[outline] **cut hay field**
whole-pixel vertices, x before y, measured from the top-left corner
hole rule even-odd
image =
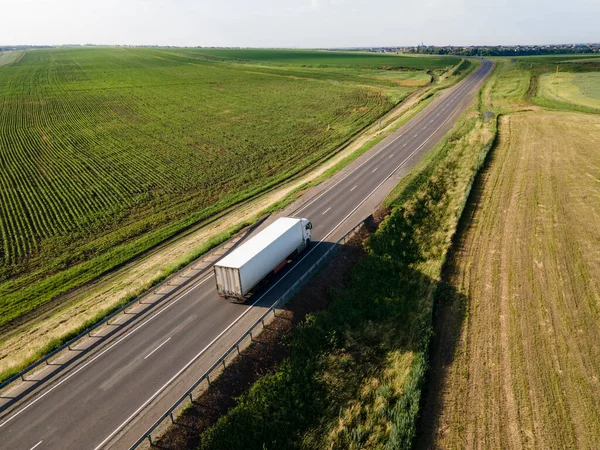
[[[600,249],[600,116],[566,112],[536,111],[502,117],[500,137],[489,168],[484,174],[475,210],[450,265],[448,282],[462,300],[445,303],[445,324],[436,331],[443,343],[437,353],[444,360],[433,363],[444,375],[436,389],[439,394],[432,441],[427,448],[567,448],[600,449]],[[458,333],[450,320],[459,322]]]
[[[539,79],[539,84],[537,97],[556,102],[564,103],[596,109],[600,111],[600,72],[589,72],[585,73],[573,73],[543,74]]]
[[[287,62],[278,51],[278,64],[267,65],[216,60],[191,49],[79,48],[28,51],[15,63],[0,68],[0,328],[70,289],[91,280],[233,204],[249,198],[314,165],[337,150],[341,144],[388,111],[397,102],[428,81],[427,70],[442,70],[458,61],[454,58],[412,58],[412,71],[382,70],[376,64],[319,71],[313,67],[300,67],[291,56]],[[336,53],[328,53],[329,62],[336,60]]]

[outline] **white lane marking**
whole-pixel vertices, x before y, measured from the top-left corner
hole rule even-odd
[[[378,170],[377,166],[373,171],[372,169],[372,173],[374,173]]]
[[[395,154],[391,154],[388,158],[389,159],[391,159],[394,155]]]
[[[393,140],[388,143],[379,150],[364,161],[358,166],[350,172],[345,175],[340,179],[321,193],[307,203],[296,210],[291,214],[293,215],[297,214],[307,208],[351,175],[355,173],[364,165],[384,150],[417,126],[430,115],[445,102],[449,102],[449,97],[442,100],[432,111],[424,115],[422,119],[413,124],[410,122],[407,124],[408,128],[405,132],[400,135],[393,138]],[[462,83],[470,83],[474,80],[468,78],[460,82]]]
[[[415,134],[414,137],[416,138],[418,135],[419,134]]]
[[[328,208],[323,212],[322,213],[323,216],[325,214],[332,208],[330,207]]]
[[[33,450],[39,446],[43,441],[44,440],[40,440],[39,442],[32,447],[31,448],[30,450]]]
[[[356,189],[357,185],[356,185],[350,189],[350,193],[351,192]]]
[[[349,213],[336,225],[299,260],[278,280],[241,314],[225,329],[199,353],[152,396],[98,446],[93,450],[98,450],[123,428],[129,422],[148,404],[155,398],[176,378],[184,371],[209,348],[224,334],[240,320],[260,301],[290,274],[296,266],[300,264],[314,251],[342,224],[374,193],[401,167],[433,137],[433,135],[449,120],[449,116],[442,123],[422,144],[409,155]],[[455,110],[460,106],[458,105],[453,109]]]
[[[430,123],[433,123],[433,119],[432,120],[431,118]]]
[[[170,337],[162,343],[152,351],[146,356],[143,358],[146,359],[152,355],[155,352],[159,349],[170,340],[171,340],[171,337]]]
[[[183,293],[162,309],[149,318],[126,334],[122,336],[116,341],[63,379],[57,383],[45,392],[36,398],[30,403],[0,424],[0,428],[4,426],[54,390],[89,365],[138,330],[158,316],[171,307],[188,294],[200,286],[215,274],[211,273],[197,284]]]
[[[428,126],[424,126],[423,129],[426,129],[427,127]]]

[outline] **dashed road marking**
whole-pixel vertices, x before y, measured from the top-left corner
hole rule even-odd
[[[91,364],[138,330],[154,319],[168,310],[191,292],[199,287],[215,274],[211,273],[196,284],[178,296],[164,307],[127,333],[119,338],[99,353],[93,357],[71,373],[34,399],[0,424],[0,429],[33,405]]]
[[[171,339],[171,337],[170,337],[163,342],[146,356],[143,358],[146,359],[149,357],[155,352],[159,349]]]

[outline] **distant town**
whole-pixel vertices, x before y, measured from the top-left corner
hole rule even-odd
[[[600,43],[587,43],[583,44],[534,45],[516,45],[510,46],[506,45],[490,46],[434,46],[422,45],[407,47],[392,47],[370,48],[369,51],[381,53],[403,53],[426,54],[451,55],[474,56],[509,56],[565,54],[575,53],[579,54],[584,53],[600,53]]]

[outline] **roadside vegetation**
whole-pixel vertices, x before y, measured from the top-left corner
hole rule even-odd
[[[143,256],[79,289],[70,292],[51,302],[10,324],[14,326],[0,342],[0,380],[6,379],[64,342],[86,326],[95,323],[124,302],[147,290],[152,286],[237,231],[246,224],[254,223],[263,214],[282,208],[291,202],[307,188],[327,178],[366,151],[427,105],[437,91],[454,84],[473,70],[476,65],[472,64],[458,76],[454,76],[455,66],[451,70],[435,69],[436,80],[400,104],[346,145],[338,153],[290,181],[250,200],[237,205],[219,215],[211,217],[210,222],[202,222]],[[411,71],[415,78],[421,73],[430,81],[433,73]]]
[[[254,197],[331,156],[339,147],[419,87],[432,80],[427,70],[445,70],[460,61],[456,58],[387,58],[387,67],[360,54],[350,61],[343,54],[327,53],[329,69],[295,64],[292,50],[287,61],[278,51],[277,64],[256,64],[217,60],[198,51],[181,49],[87,48],[28,51],[0,69],[1,214],[0,219],[0,328],[62,294],[119,266],[169,238],[235,204]],[[395,70],[401,62],[408,70]],[[335,58],[344,58],[343,66]]]
[[[501,114],[498,141],[470,199],[466,218],[444,273],[444,289],[438,293],[432,353],[432,374],[427,390],[418,448],[572,448],[591,449],[600,447],[600,352],[596,343],[600,337],[600,258],[598,253],[600,209],[599,185],[600,171],[600,109],[596,109],[600,60],[583,60],[569,55],[562,57],[506,59],[497,60],[497,68],[482,94],[482,102]]]
[[[474,104],[456,125],[454,131],[429,153],[392,194],[387,207],[389,214],[377,231],[365,242],[366,256],[354,266],[345,287],[330,293],[331,303],[327,310],[309,316],[288,339],[290,357],[281,364],[275,373],[259,380],[215,426],[202,434],[200,449],[240,448],[257,449],[294,448],[315,449],[328,448],[351,449],[387,448],[410,448],[415,437],[421,391],[427,366],[433,296],[437,289],[446,254],[474,177],[494,139],[496,119],[482,114]]]

